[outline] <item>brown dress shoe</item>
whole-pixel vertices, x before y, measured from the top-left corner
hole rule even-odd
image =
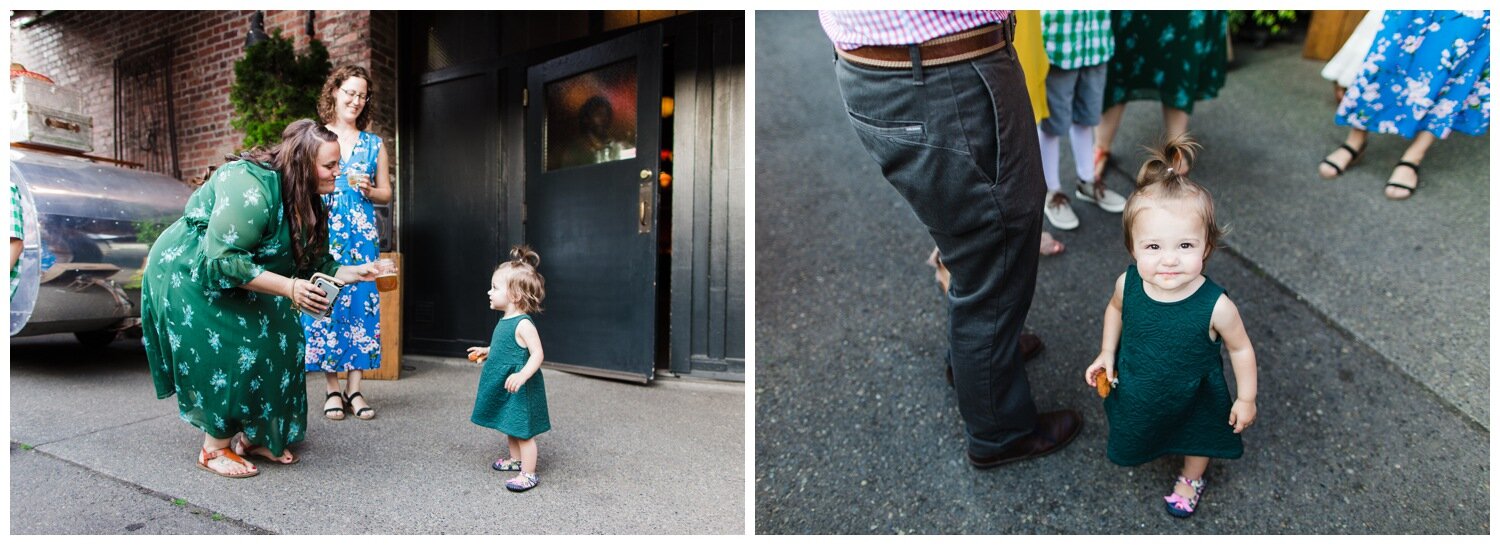
[[[1006,464],[1044,456],[1060,450],[1072,441],[1079,433],[1083,425],[1082,417],[1075,410],[1061,410],[1039,414],[1033,432],[1009,444],[1003,451],[989,456],[977,457],[970,453],[967,457],[970,464],[979,469],[988,469]]]
[[[1028,362],[1032,360],[1042,351],[1045,346],[1041,339],[1036,335],[1028,333],[1021,333],[1019,340],[1019,349],[1024,362]],[[951,388],[954,383],[951,361],[947,361],[945,373],[947,383]]]

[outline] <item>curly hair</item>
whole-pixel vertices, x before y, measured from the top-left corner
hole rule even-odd
[[[344,82],[355,77],[363,79],[367,85],[366,94],[373,96],[373,84],[367,70],[363,67],[356,65],[345,65],[334,70],[327,79],[318,97],[317,106],[319,116],[325,124],[333,123],[336,119],[335,110],[337,102],[335,93],[339,92]],[[358,130],[364,131],[369,124],[370,112],[370,102],[367,98],[354,124]]]
[[[507,288],[516,301],[517,310],[527,314],[539,312],[543,309],[540,304],[545,296],[544,279],[537,271],[540,261],[539,255],[527,245],[519,245],[512,248],[510,252],[511,259],[498,265],[496,271],[507,271],[506,278]]]

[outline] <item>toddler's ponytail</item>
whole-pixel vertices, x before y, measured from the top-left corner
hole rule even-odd
[[[539,255],[526,244],[513,246],[509,253],[510,257],[509,262],[515,266],[521,266],[533,268],[539,266],[540,260]]]
[[[1138,172],[1136,180],[1137,191],[1159,184],[1164,191],[1163,196],[1175,197],[1185,189],[1187,184],[1197,185],[1186,177],[1195,162],[1197,152],[1202,146],[1184,132],[1175,136],[1170,137],[1157,146],[1145,148],[1149,156]]]

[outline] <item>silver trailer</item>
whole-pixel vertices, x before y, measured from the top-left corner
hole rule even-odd
[[[123,168],[79,157],[12,148],[10,152],[10,176],[20,189],[25,230],[24,247],[20,263],[21,281],[11,302],[11,337],[73,332],[83,344],[105,346],[123,332],[139,336],[141,270],[154,237],[179,218],[193,189],[179,180],[152,172]]]

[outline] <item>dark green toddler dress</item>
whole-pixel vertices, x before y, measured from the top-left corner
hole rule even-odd
[[[539,370],[513,394],[504,388],[506,378],[524,368],[531,351],[516,344],[515,333],[518,326],[523,320],[530,320],[528,315],[522,314],[509,318],[501,318],[492,335],[489,354],[480,377],[475,405],[471,417],[472,423],[497,430],[511,437],[524,440],[550,430],[543,374]]]
[[[1209,330],[1214,306],[1224,290],[1208,277],[1200,288],[1185,300],[1169,303],[1156,302],[1146,294],[1136,266],[1128,267],[1123,288],[1122,331],[1115,364],[1118,384],[1103,402],[1109,425],[1108,458],[1116,464],[1127,466],[1142,464],[1167,454],[1202,456],[1217,458],[1239,458],[1244,450],[1240,438],[1227,423],[1233,399],[1228,392],[1221,355],[1222,340],[1209,341]]]

